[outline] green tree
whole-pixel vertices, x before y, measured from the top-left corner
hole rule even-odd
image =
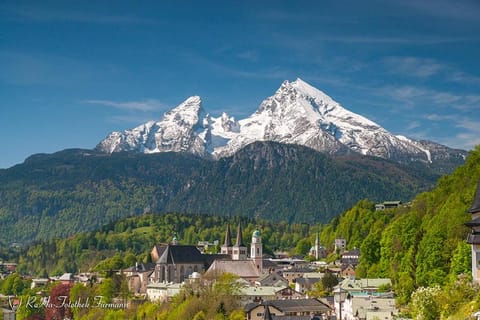
[[[323,284],[322,281],[317,281],[319,282],[314,283],[311,290],[308,292],[308,296],[311,297],[316,298],[320,298],[328,296],[328,293]]]
[[[326,272],[322,278],[321,281],[323,286],[327,292],[327,293],[331,293],[334,287],[338,284],[338,280],[337,277],[330,272]]]
[[[479,296],[480,292],[480,288],[478,284],[472,284],[471,277],[464,274],[460,274],[455,281],[452,281],[443,288],[443,297],[441,300],[442,317],[447,318],[451,317],[453,318],[457,318],[459,317],[452,317],[463,307],[470,302],[475,300],[475,298]]]
[[[441,311],[441,299],[442,291],[438,285],[434,287],[421,287],[416,290],[412,295],[410,306],[411,308],[412,314],[416,319],[421,320],[436,320],[440,319]]]
[[[449,274],[451,280],[456,281],[458,276],[459,275],[464,274],[471,278],[471,246],[464,241],[459,241],[457,246],[454,252],[453,252],[450,269],[450,276]]]
[[[3,281],[1,290],[3,294],[8,295],[19,295],[22,293],[26,286],[24,282],[21,278],[19,274],[15,272],[7,276],[7,278]]]
[[[312,246],[310,240],[308,239],[302,239],[300,240],[299,240],[295,248],[295,253],[299,255],[304,256],[308,254],[311,247]]]
[[[109,303],[111,302],[115,295],[115,286],[114,281],[110,278],[105,278],[98,287],[97,291],[100,297],[101,295],[102,299],[102,302]]]
[[[131,252],[127,252],[123,259],[123,261],[122,265],[126,267],[136,266],[135,265],[135,264],[137,261],[137,259],[135,255]]]
[[[86,303],[88,300],[91,304],[94,299],[95,293],[94,289],[90,286],[85,286],[79,283],[74,285],[70,290],[70,300],[73,303],[79,302],[79,305]],[[85,315],[89,312],[88,308],[73,308],[72,311],[75,319],[79,319]]]

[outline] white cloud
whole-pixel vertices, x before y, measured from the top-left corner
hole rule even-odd
[[[436,90],[422,87],[410,86],[403,86],[399,87],[385,87],[378,90],[380,95],[388,96],[395,100],[400,101],[409,107],[419,106],[426,107],[430,106],[434,108],[439,107],[447,107],[462,111],[471,110],[478,107],[477,97],[473,95],[454,94],[450,92]]]
[[[444,137],[440,137],[436,140],[446,145],[467,150],[473,149],[475,146],[480,144],[480,124],[476,121],[470,119],[463,115],[455,114],[447,114],[443,115],[434,113],[435,114],[428,114],[424,116],[425,119],[434,122],[443,122],[442,126],[454,127],[457,133]]]
[[[122,24],[152,24],[156,23],[154,20],[126,15],[122,15],[106,14],[102,15],[85,9],[79,10],[73,10],[67,6],[67,7],[46,8],[45,6],[23,5],[17,6],[6,6],[2,8],[11,14],[9,14],[9,19],[16,20],[24,20],[41,23],[46,22],[70,22],[81,23],[104,24],[113,24],[117,25]]]
[[[153,99],[146,99],[148,100],[137,101],[119,102],[108,100],[86,100],[81,102],[88,104],[100,105],[114,108],[119,109],[131,111],[140,111],[144,112],[161,110],[167,108],[164,104],[157,100]]]
[[[478,22],[478,16],[480,13],[480,7],[477,1],[464,1],[452,2],[448,0],[424,0],[420,1],[416,0],[403,0],[398,2],[398,4],[409,7],[416,10],[418,12],[430,16],[439,17],[444,19],[459,20],[463,22],[467,20],[474,22]]]
[[[384,63],[390,73],[391,72],[397,74],[407,75],[417,77],[423,78],[427,78],[438,73],[446,68],[446,66],[437,62],[433,59],[412,57],[388,57],[384,59]]]
[[[432,114],[428,114],[424,116],[424,118],[430,121],[440,121],[451,120],[455,120],[455,117],[451,115],[446,115]]]

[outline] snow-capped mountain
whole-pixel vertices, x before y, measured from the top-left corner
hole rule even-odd
[[[404,162],[415,160],[431,162],[437,157],[432,157],[432,149],[439,151],[447,148],[431,142],[417,141],[401,136],[394,135],[376,123],[346,109],[327,95],[300,79],[291,82],[285,81],[273,95],[262,102],[256,112],[244,119],[238,121],[224,112],[218,119],[204,112],[200,97],[196,96],[191,97],[175,108],[166,113],[159,122],[150,121],[131,130],[112,133],[97,145],[96,149],[109,153],[121,151],[133,151],[145,153],[164,152],[168,151],[193,153],[201,156],[219,158],[231,155],[248,144],[257,141],[273,141],[288,144],[296,144],[306,146],[316,150],[333,154],[353,152]]]

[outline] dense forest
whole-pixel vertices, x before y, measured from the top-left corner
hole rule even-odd
[[[0,240],[7,243],[66,237],[85,231],[97,230],[105,224],[130,216],[141,215],[148,212],[180,212],[194,214],[206,214],[229,217],[240,216],[308,223],[325,223],[352,206],[359,200],[368,198],[373,201],[394,200],[409,200],[417,193],[432,187],[442,168],[416,163],[407,166],[377,158],[349,155],[334,158],[304,147],[274,143],[253,143],[231,157],[215,161],[199,158],[189,154],[165,153],[148,155],[128,153],[107,155],[88,150],[67,150],[49,155],[43,154],[30,157],[24,163],[5,170],[0,170]]]

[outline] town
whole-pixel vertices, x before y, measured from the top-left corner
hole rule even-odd
[[[224,239],[212,241],[200,241],[195,245],[181,243],[175,235],[169,243],[153,245],[150,255],[150,263],[138,262],[131,267],[112,271],[124,281],[128,288],[128,299],[121,298],[116,293],[108,303],[98,296],[97,306],[128,308],[129,304],[145,301],[159,304],[171,302],[177,296],[186,290],[196,290],[207,283],[215,282],[223,275],[230,275],[236,289],[231,294],[242,310],[246,320],[281,319],[297,320],[310,319],[344,319],[348,320],[389,319],[401,319],[400,310],[396,307],[395,296],[391,278],[356,278],[356,270],[362,253],[357,247],[347,251],[347,239],[337,237],[331,246],[336,260],[326,261],[327,256],[331,257],[333,253],[320,243],[318,232],[307,257],[293,257],[281,252],[276,252],[274,257],[263,253],[262,230],[254,230],[248,243],[243,237],[242,226],[240,222],[233,234],[230,224],[226,224]],[[67,285],[80,284],[88,287],[105,280],[100,273],[87,272],[78,274],[66,273],[58,277],[38,278],[31,278],[30,289],[35,290],[40,294],[43,287],[56,283]],[[468,235],[467,243],[471,244],[473,254],[478,257],[480,248],[480,222],[480,182],[473,203],[468,212],[472,214],[472,220],[464,224],[472,229],[472,233]],[[12,296],[0,296],[3,302],[2,311],[3,319],[16,319],[16,310],[22,302]],[[17,263],[0,262],[1,277],[4,279],[15,274]],[[472,258],[472,275],[474,282],[480,282],[480,267]],[[401,202],[386,202],[375,206],[376,210],[386,210],[388,206],[399,207]],[[90,307],[90,300],[83,301],[68,302],[70,307]],[[219,253],[211,253],[214,247],[221,248]]]

